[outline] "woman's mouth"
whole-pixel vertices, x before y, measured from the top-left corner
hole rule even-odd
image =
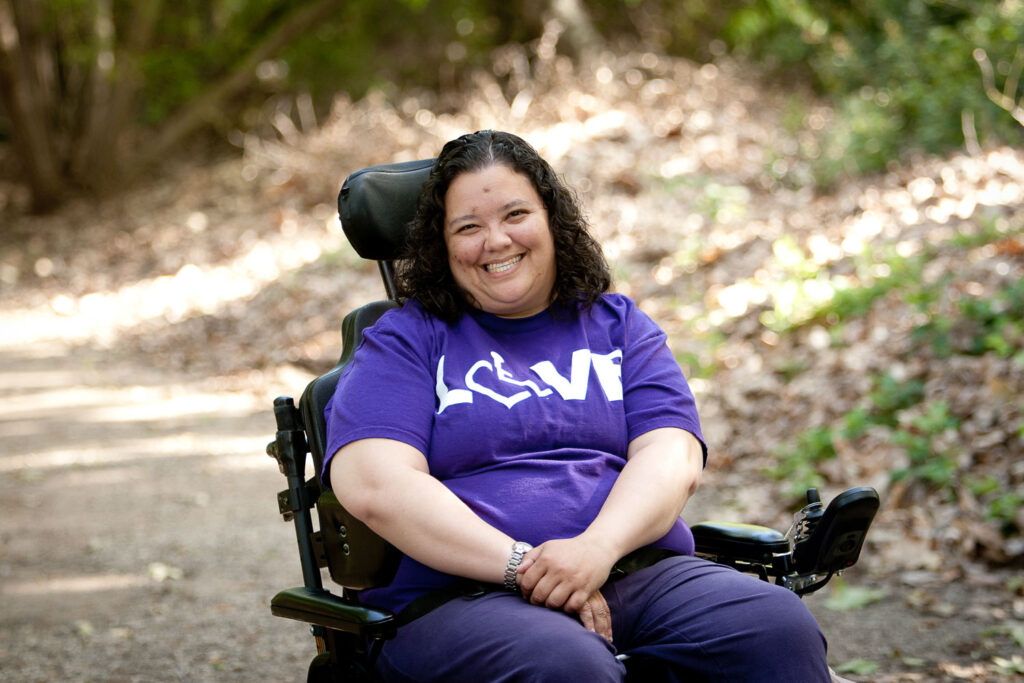
[[[504,261],[497,263],[486,264],[484,267],[489,273],[499,273],[506,272],[523,259],[523,255],[521,254]]]

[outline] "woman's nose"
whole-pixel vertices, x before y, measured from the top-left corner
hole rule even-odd
[[[502,249],[511,243],[511,239],[505,229],[500,225],[492,225],[487,227],[485,235],[485,249],[489,251],[494,251]]]

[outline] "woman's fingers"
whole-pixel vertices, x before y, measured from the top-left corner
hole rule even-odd
[[[584,603],[579,612],[580,619],[585,628],[600,635],[612,643],[612,630],[610,610],[603,596],[599,591],[595,591]]]

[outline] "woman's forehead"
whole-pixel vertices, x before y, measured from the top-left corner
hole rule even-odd
[[[507,203],[517,199],[521,201],[538,201],[540,198],[531,179],[522,173],[505,165],[492,165],[473,171],[468,171],[456,176],[449,185],[445,195],[446,210],[450,211],[454,209],[454,204],[468,209],[471,205],[493,204],[502,200]]]

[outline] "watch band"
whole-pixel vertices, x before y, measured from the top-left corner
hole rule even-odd
[[[524,555],[533,548],[530,544],[523,542],[515,542],[512,546],[512,550],[504,574],[504,587],[509,590],[516,591],[518,587],[516,580],[517,571],[522,562]]]

